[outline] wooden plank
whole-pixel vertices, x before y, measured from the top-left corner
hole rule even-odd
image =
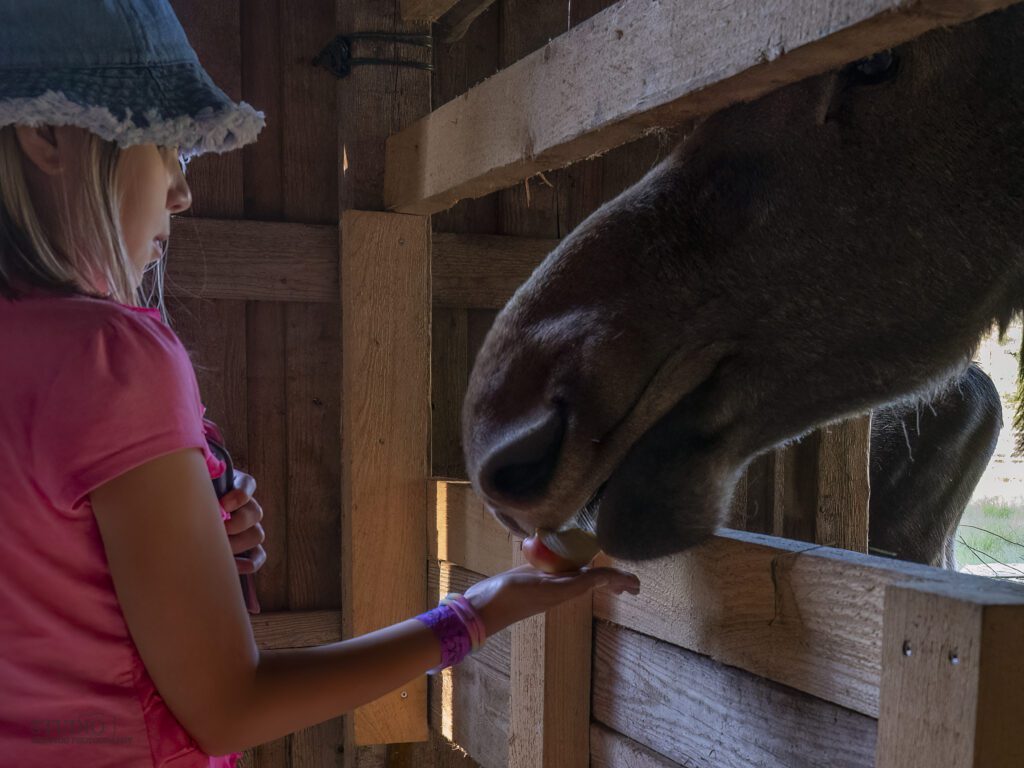
[[[873,765],[876,720],[637,633],[600,622],[595,627],[593,710],[595,719],[678,763],[695,768],[816,768],[867,768]]]
[[[242,94],[242,77],[240,0],[173,0],[172,5],[202,63],[217,85],[233,99],[238,100]],[[243,188],[243,154],[239,152],[209,153],[196,158],[189,164],[187,178],[193,194],[193,202],[190,215],[204,217],[240,218],[244,211]]]
[[[257,481],[257,498],[264,512],[262,524],[266,535],[263,545],[268,559],[255,578],[261,607],[267,611],[285,610],[288,606],[288,512],[286,354],[284,304],[268,302],[247,302],[246,307],[247,343],[246,360],[249,471]]]
[[[340,388],[340,309],[337,304],[290,303],[285,307],[286,329],[289,543],[289,603],[291,608],[338,608],[342,604],[338,568],[341,551],[340,452],[341,395]],[[281,165],[281,209],[285,220],[337,227],[338,161],[336,83],[311,64],[336,20],[333,0],[281,0],[279,6]],[[291,764],[295,766],[336,764],[344,739],[344,722],[338,717],[291,735]],[[339,240],[333,238],[335,263]]]
[[[434,233],[434,306],[487,309],[501,309],[519,286],[529,278],[533,271],[558,244],[556,238]]]
[[[341,641],[341,612],[337,610],[319,610],[317,611],[281,611],[265,612],[250,617],[257,644],[263,650],[314,646]]]
[[[961,592],[941,588],[891,586],[886,593],[882,688],[876,768],[908,768],[925,765],[941,768],[1007,768],[1024,765],[1024,742],[1019,738],[1022,721],[1020,694],[1024,686],[1024,659],[1020,646],[1024,633],[1024,599],[1015,605],[991,604],[982,595],[972,600]]]
[[[868,549],[869,463],[871,416],[869,414],[824,427],[820,430],[818,464],[818,479],[815,541],[823,545],[867,553]]]
[[[325,322],[313,313],[310,305],[291,304],[285,306],[287,363],[286,380],[288,467],[287,505],[288,509],[288,595],[290,608],[296,610],[335,608],[341,604],[340,585],[333,571],[340,555],[340,491],[337,468],[331,458],[340,456],[339,431],[340,415],[337,404],[337,383],[340,377],[337,355],[340,322]]]
[[[343,387],[343,423],[347,426],[342,458],[345,634],[353,637],[405,619],[422,609],[426,585],[423,565],[426,554],[426,477],[428,458],[430,347],[429,311],[430,261],[429,221],[423,218],[381,213],[345,211],[342,220]],[[402,689],[409,694],[402,699],[397,691],[353,712],[354,736],[358,745],[426,740],[426,683],[421,679]],[[389,579],[380,578],[381,564],[387,565]]]
[[[682,766],[630,739],[597,723],[592,723],[590,739],[591,747],[591,768],[682,768]]]
[[[338,301],[338,234],[335,226],[291,222],[241,221],[189,218],[173,220],[167,291],[171,295],[189,298],[331,303]],[[465,234],[437,233],[433,235],[434,305],[439,307],[500,309],[557,243],[557,239]]]
[[[338,235],[336,226],[298,223],[243,220],[186,218],[173,218],[167,274],[167,293],[177,296],[222,299],[307,302],[336,302],[338,294]]]
[[[589,593],[511,626],[511,705],[508,768],[588,768],[590,761],[589,741],[592,621],[592,594]],[[525,563],[517,540],[512,547],[517,565]]]
[[[425,21],[430,22],[439,18],[455,5],[458,0],[400,0],[400,7],[402,19],[408,21]]]
[[[432,475],[446,477],[466,477],[466,472],[461,437],[461,419],[462,403],[468,384],[469,373],[467,311],[434,307],[431,324],[431,437],[431,452],[430,471]]]
[[[425,215],[448,207],[461,198],[474,197],[521,182],[539,172],[561,167],[637,138],[656,127],[674,125],[893,46],[938,27],[952,25],[1011,4],[1012,0],[971,0],[952,4],[946,0],[856,0],[822,3],[815,0],[785,0],[762,6],[730,1],[711,8],[682,0],[621,0],[389,139],[385,198],[388,209]]]
[[[632,566],[643,583],[641,597],[629,599],[597,594],[594,614],[873,717],[878,717],[882,658],[883,593],[886,585],[910,582],[938,583],[1018,600],[1024,597],[1023,588],[922,566],[752,534],[724,530],[705,545],[675,557]]]
[[[457,564],[471,571],[489,576],[511,568],[514,564],[512,538],[508,532],[484,507],[466,481],[427,480],[428,506],[428,553],[431,558]]]

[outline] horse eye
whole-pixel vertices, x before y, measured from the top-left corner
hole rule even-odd
[[[899,57],[890,50],[882,52],[850,64],[846,69],[847,78],[850,85],[874,85],[893,79],[898,72],[899,68]]]

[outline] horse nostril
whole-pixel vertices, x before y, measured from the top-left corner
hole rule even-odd
[[[479,473],[480,485],[485,494],[494,501],[512,504],[538,496],[544,491],[556,467],[564,434],[564,420],[559,412],[553,408],[543,412],[538,418],[503,434],[489,454],[482,461]]]

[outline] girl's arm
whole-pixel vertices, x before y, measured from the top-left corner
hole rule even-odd
[[[203,457],[199,450],[187,450],[156,459],[113,480],[90,494],[102,536],[116,592],[130,631],[155,686],[177,718],[208,754],[222,754],[247,748],[337,716],[381,696],[440,663],[440,650],[431,629],[412,619],[358,638],[313,648],[260,652],[256,647],[241,596],[237,574]],[[635,578],[609,569],[594,569],[575,576],[546,576],[530,569],[516,569],[480,583],[467,593],[491,635],[516,621],[604,584],[620,592],[639,588]]]

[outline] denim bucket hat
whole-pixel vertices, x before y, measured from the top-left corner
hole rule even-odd
[[[264,115],[245,102],[235,103],[218,87],[202,67],[167,0],[0,0],[0,127],[13,124],[34,125],[70,125],[84,128],[122,147],[146,143],[178,147],[183,156],[190,157],[208,152],[224,152],[253,142],[264,124]]]

